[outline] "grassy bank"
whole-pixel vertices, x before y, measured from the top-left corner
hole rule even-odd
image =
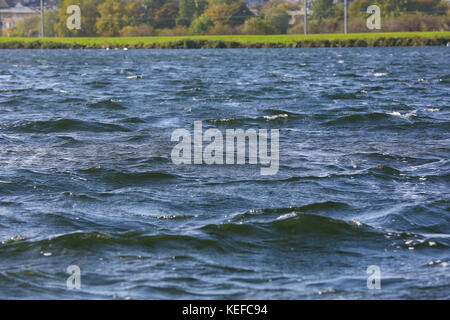
[[[0,37],[0,49],[17,49],[21,48],[32,49],[44,49],[109,48],[208,48],[268,48],[291,47],[354,47],[377,46],[412,46],[435,45],[447,45],[450,41],[450,31],[444,32],[417,32],[383,33],[333,34],[291,35],[234,35],[212,36],[186,36],[164,37],[128,37],[106,38],[46,38],[42,39],[34,38],[10,38]]]

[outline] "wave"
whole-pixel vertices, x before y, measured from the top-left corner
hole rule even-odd
[[[258,123],[277,122],[281,122],[283,123],[291,119],[297,118],[299,116],[288,112],[283,113],[272,113],[271,115],[267,115],[258,117],[233,117],[227,118],[209,119],[204,121],[208,123],[219,124],[241,125],[249,123]]]
[[[94,80],[96,81],[92,81],[84,83],[84,85],[91,86],[89,87],[96,88],[105,88],[112,84],[112,82],[103,80]]]
[[[384,113],[374,112],[372,113],[356,114],[341,116],[336,119],[328,121],[325,123],[326,125],[347,124],[353,124],[363,122],[379,122],[383,120],[387,120],[392,117],[391,116]]]
[[[267,222],[236,223],[212,224],[202,227],[201,230],[213,235],[224,235],[222,236],[240,235],[247,238],[262,237],[267,237],[275,239],[282,238],[286,236],[293,236],[297,237],[302,235],[311,234],[324,237],[353,236],[359,238],[366,236],[376,236],[381,237],[381,233],[377,231],[369,226],[359,223],[350,222],[314,214],[298,213],[284,217],[282,216],[277,219]]]
[[[368,172],[376,175],[391,176],[399,176],[401,173],[401,171],[386,165],[378,165],[380,166],[373,167],[368,170]]]
[[[173,245],[174,246],[199,248],[212,247],[220,247],[219,243],[212,239],[203,238],[199,236],[194,236],[174,234],[162,234],[148,235],[132,231],[134,232],[118,233],[92,232],[75,232],[51,237],[47,239],[34,240],[25,238],[19,241],[6,242],[1,244],[0,246],[5,252],[7,249],[12,253],[20,253],[32,249],[33,247],[42,248],[51,246],[53,251],[60,249],[90,250],[97,246],[109,246],[113,245],[151,247],[166,245],[167,246]]]
[[[128,118],[121,120],[121,122],[126,123],[130,123],[134,124],[139,123],[145,123],[145,120],[142,119],[137,117],[128,117]]]
[[[105,99],[107,100],[103,100],[88,104],[88,107],[95,108],[102,108],[112,110],[126,110],[127,108],[120,103],[120,100],[114,99]]]
[[[323,96],[333,100],[341,100],[354,99],[358,99],[358,94],[359,92],[339,92],[335,93],[327,93]]]
[[[126,127],[114,124],[98,122],[78,120],[79,119],[50,119],[52,120],[36,121],[23,121],[7,126],[6,129],[17,132],[36,133],[68,132],[73,131],[107,132],[128,132],[131,130]]]
[[[121,171],[113,169],[108,169],[101,167],[90,167],[92,168],[78,170],[79,173],[86,175],[92,178],[98,177],[102,180],[110,182],[123,183],[135,183],[135,184],[148,182],[153,181],[157,181],[161,182],[165,180],[179,178],[179,176],[172,174],[161,172],[155,171],[135,172]]]
[[[243,214],[283,214],[295,212],[301,212],[320,211],[340,209],[346,209],[351,207],[347,204],[341,202],[327,201],[325,202],[321,202],[313,203],[298,207],[291,207],[273,208],[257,209],[251,210]]]
[[[120,233],[94,232],[76,232],[53,236],[43,239],[33,239],[21,237],[14,241],[5,241],[0,244],[3,254],[17,254],[38,248],[47,248],[54,255],[58,255],[62,251],[73,249],[80,250],[95,250],[95,247],[117,245],[127,247],[135,246],[149,248],[153,247],[162,248],[183,248],[215,250],[221,251],[230,250],[238,250],[240,245],[243,251],[247,249],[243,246],[255,247],[260,239],[282,240],[284,244],[287,236],[297,238],[303,235],[313,234],[319,237],[328,238],[342,237],[346,238],[353,237],[360,239],[376,237],[383,238],[382,233],[368,226],[312,214],[302,214],[284,219],[267,222],[238,224],[234,223],[211,224],[200,227],[194,234],[172,234],[168,233],[148,234],[137,231],[128,231]]]

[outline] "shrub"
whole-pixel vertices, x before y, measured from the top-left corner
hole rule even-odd
[[[219,24],[214,25],[208,32],[209,35],[228,35],[235,34],[237,33],[236,29],[229,26],[225,25],[219,23]]]
[[[241,30],[242,34],[272,34],[275,32],[272,26],[262,19],[258,17],[255,17],[250,19],[246,20]]]
[[[171,29],[166,28],[162,29],[158,29],[155,31],[156,35],[161,36],[181,36],[188,35],[189,32],[188,32],[187,28],[184,27],[180,25],[178,25]]]
[[[133,26],[127,26],[121,29],[120,32],[120,36],[126,37],[135,36],[150,36],[154,35],[154,30],[152,26],[145,24],[139,24],[141,25]]]

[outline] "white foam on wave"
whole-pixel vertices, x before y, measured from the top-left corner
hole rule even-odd
[[[280,115],[264,116],[264,118],[268,120],[272,120],[280,118],[287,118],[288,116],[288,114],[278,114]]]
[[[408,113],[402,114],[401,113],[397,111],[390,112],[387,114],[394,116],[405,118],[410,118],[408,117],[416,116],[416,110],[413,111]]]
[[[276,220],[283,220],[297,216],[298,215],[294,212],[290,213],[284,214],[276,218]]]

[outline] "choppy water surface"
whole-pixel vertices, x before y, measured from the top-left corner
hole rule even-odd
[[[389,48],[216,50],[66,51],[0,50],[0,298],[168,298],[292,299],[385,298],[450,298],[449,253],[450,49],[445,47]],[[174,165],[169,156],[175,143],[169,139],[176,128],[192,129],[196,120],[203,120],[204,128],[280,129],[280,170],[275,176],[261,176],[258,165]],[[81,267],[81,290],[69,291],[66,287],[68,265]],[[367,266],[381,267],[381,290],[367,290]]]

